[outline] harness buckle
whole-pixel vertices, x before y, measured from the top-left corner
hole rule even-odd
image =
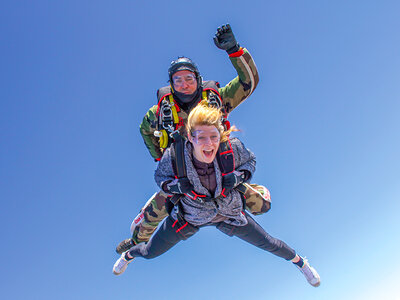
[[[173,137],[177,134],[175,133],[179,133],[179,131],[177,128],[175,131],[172,125],[168,125],[167,128],[165,128],[168,132],[169,130],[169,135],[171,138],[175,138]]]

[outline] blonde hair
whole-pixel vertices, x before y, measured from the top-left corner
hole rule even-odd
[[[226,130],[222,122],[223,114],[220,109],[213,107],[208,106],[208,102],[205,100],[203,100],[190,112],[186,126],[186,132],[192,136],[196,126],[200,126],[204,125],[209,126],[215,126],[219,132],[221,136],[221,142],[227,141],[231,132],[234,131],[238,131],[234,125],[228,130]]]

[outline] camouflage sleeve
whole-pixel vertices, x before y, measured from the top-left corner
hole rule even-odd
[[[219,89],[221,95],[224,103],[228,109],[228,113],[229,112],[237,107],[237,106],[251,95],[256,87],[259,81],[259,75],[255,64],[252,57],[247,49],[243,48],[239,51],[230,55],[230,59],[238,74],[238,76],[236,77],[225,86]]]
[[[156,125],[157,119],[156,115],[157,109],[157,105],[150,108],[144,117],[140,126],[140,132],[146,146],[150,153],[153,158],[158,160],[162,157],[162,153],[160,149],[159,144],[158,138],[154,136],[154,132],[156,129]]]

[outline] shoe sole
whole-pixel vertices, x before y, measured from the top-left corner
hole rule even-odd
[[[313,267],[310,267],[310,269],[316,273],[317,273],[318,277],[318,282],[314,284],[310,283],[313,287],[319,287],[321,282],[320,280],[320,276],[319,275]]]
[[[113,274],[117,276],[122,274],[124,272],[118,273],[113,270]]]
[[[133,259],[129,261],[128,262],[123,270],[122,269],[120,273],[119,271],[119,273],[114,270],[115,266],[117,263],[114,264],[113,269],[113,274],[118,276],[119,275],[123,274],[126,270],[128,266],[133,260]]]
[[[319,287],[320,285],[320,280],[319,282],[315,284],[310,284],[314,287]]]

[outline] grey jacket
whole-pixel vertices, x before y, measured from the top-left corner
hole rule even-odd
[[[220,169],[216,159],[212,162],[214,163],[217,186],[214,196],[201,184],[200,179],[192,162],[192,156],[193,148],[190,142],[185,142],[185,159],[188,179],[192,184],[196,193],[215,198],[214,200],[205,202],[198,198],[194,200],[186,196],[181,197],[181,201],[184,218],[190,223],[196,226],[207,224],[213,220],[217,214],[221,215],[228,218],[223,222],[238,226],[243,226],[247,224],[247,220],[242,213],[243,207],[240,193],[234,189],[224,197],[216,198],[221,195],[222,187],[222,177]],[[240,171],[246,170],[252,175],[255,170],[256,159],[254,155],[250,150],[246,149],[242,142],[236,138],[231,138],[232,149],[234,154],[235,170]],[[161,187],[164,182],[176,179],[173,169],[171,155],[173,155],[173,147],[169,147],[164,153],[162,158],[155,172],[155,182]],[[174,209],[170,216],[176,219],[176,212]],[[248,177],[249,182],[252,176]]]

